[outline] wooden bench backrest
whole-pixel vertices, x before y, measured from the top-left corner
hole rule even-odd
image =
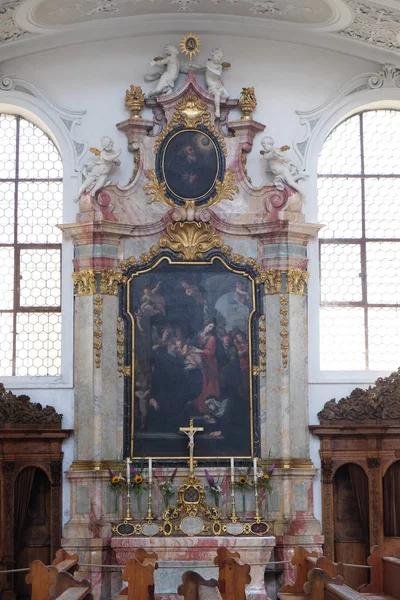
[[[134,558],[128,560],[125,565],[125,569],[123,573],[123,580],[128,583],[127,591],[123,590],[121,595],[127,595],[129,600],[154,600],[154,570],[158,568],[157,560],[158,556],[155,552],[147,552],[141,548],[136,550]]]
[[[71,555],[62,548],[59,548],[56,553],[55,558],[52,563],[52,565],[56,566],[59,572],[63,571],[71,573],[72,575],[80,568],[78,563],[79,559],[79,555],[75,554]]]
[[[217,556],[214,560],[214,564],[219,567],[218,589],[225,600],[246,600],[245,586],[251,582],[250,571],[250,566],[240,562],[240,554],[237,552],[231,552],[225,547],[219,547],[217,551]]]
[[[92,600],[93,597],[91,593],[91,583],[85,579],[78,581],[69,573],[65,572],[61,572],[56,575],[54,585],[49,589],[51,598],[56,599],[63,597],[63,600],[80,600],[84,598],[88,600]],[[67,594],[68,598],[63,595]]]
[[[25,578],[25,582],[32,585],[31,600],[51,600],[50,589],[54,584],[58,571],[55,566],[47,567],[39,560],[34,560],[31,564],[30,571]]]
[[[295,548],[294,554],[291,560],[291,564],[296,567],[296,580],[294,584],[284,586],[279,593],[303,593],[305,584],[307,580],[307,574],[313,567],[313,561],[308,559],[316,558],[314,559],[317,560],[318,556],[316,552],[309,552],[303,547],[300,546]]]
[[[383,589],[384,593],[397,599],[400,599],[400,560],[396,558],[390,557],[382,557],[383,577]]]

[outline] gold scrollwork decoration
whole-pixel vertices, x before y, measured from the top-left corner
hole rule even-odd
[[[289,311],[288,306],[288,298],[285,294],[280,297],[280,313],[281,317],[280,322],[281,328],[280,332],[281,342],[281,348],[282,364],[285,370],[288,366],[289,345],[288,338],[288,329],[287,329],[289,322],[288,315]]]
[[[227,169],[222,181],[217,181],[215,187],[215,194],[202,207],[210,207],[223,200],[233,200],[234,196],[239,190],[238,186],[235,184],[236,176],[233,170]],[[155,170],[149,170],[146,175],[150,182],[145,185],[144,188],[148,197],[149,195],[148,203],[159,202],[167,205],[172,208],[177,207],[173,200],[168,197],[167,192],[167,186],[165,182],[160,182],[157,177]],[[190,200],[186,200],[186,206],[194,206],[194,201]]]
[[[95,367],[100,369],[101,363],[102,339],[102,318],[101,318],[103,307],[103,298],[98,294],[94,299],[94,347]]]
[[[107,295],[118,295],[118,285],[123,281],[124,277],[122,273],[111,269],[107,270],[101,271],[100,286],[100,293]]]
[[[307,295],[307,286],[309,277],[309,273],[300,269],[289,269],[286,274],[286,285],[287,293],[291,294],[302,295]]]
[[[265,317],[266,316],[262,315],[259,320],[259,366],[253,366],[253,375],[258,376],[266,372],[267,359],[266,358],[266,322]]]
[[[95,272],[92,268],[88,270],[82,270],[72,273],[73,281],[75,288],[75,294],[78,296],[87,296],[92,295],[96,293],[96,281]]]
[[[191,129],[195,128],[202,124],[211,132],[218,141],[225,155],[227,154],[226,144],[221,134],[216,130],[211,121],[211,117],[206,105],[197,95],[186,94],[182,100],[176,104],[176,109],[169,123],[162,131],[155,142],[154,149],[154,154],[157,154],[160,146],[165,138],[177,125],[181,124],[185,127]]]
[[[216,234],[215,228],[209,224],[202,222],[177,222],[168,225],[166,233],[159,238],[159,246],[162,248],[168,248],[181,255],[186,260],[193,260],[204,255],[208,251],[214,248],[220,249],[223,245],[223,238]]]
[[[124,325],[122,317],[118,317],[117,324],[117,359],[118,371],[121,377],[124,373],[124,368],[125,370],[124,363]]]

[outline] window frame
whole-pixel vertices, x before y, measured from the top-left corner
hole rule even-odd
[[[393,372],[392,368],[385,370],[369,369],[369,345],[368,312],[369,308],[395,308],[400,309],[400,303],[380,303],[368,302],[367,261],[367,245],[373,243],[400,243],[400,238],[390,238],[366,237],[366,190],[365,182],[369,179],[400,179],[400,174],[374,174],[365,173],[364,144],[364,124],[363,117],[366,113],[384,111],[395,111],[400,113],[400,106],[374,106],[370,105],[353,110],[333,126],[329,130],[323,139],[316,157],[316,183],[320,178],[345,179],[359,180],[361,193],[361,237],[345,238],[318,238],[313,250],[317,252],[318,262],[318,356],[319,373],[318,377],[310,378],[310,383],[344,382],[361,383],[369,383],[378,377]],[[321,327],[321,307],[359,307],[363,309],[364,327],[365,369],[351,370],[327,369],[321,368],[321,349],[320,345]],[[360,249],[361,301],[346,301],[330,302],[321,300],[321,250],[324,245],[357,245]],[[318,167],[319,158],[325,143],[332,132],[339,128],[347,121],[357,117],[359,122],[360,150],[360,173],[320,173]],[[316,209],[318,215],[320,207],[318,188],[316,184]]]
[[[62,241],[57,243],[23,242],[18,242],[18,211],[19,187],[21,183],[60,183],[62,198],[64,197],[64,182],[65,172],[64,163],[60,149],[54,138],[44,124],[38,122],[34,115],[24,114],[26,111],[13,110],[0,104],[0,115],[16,118],[15,143],[15,167],[14,176],[0,178],[0,183],[8,183],[13,187],[14,205],[13,238],[12,242],[0,243],[1,248],[12,248],[14,252],[13,269],[14,273],[13,298],[12,308],[0,310],[0,314],[11,314],[13,323],[12,342],[12,375],[2,375],[1,379],[6,386],[12,384],[24,387],[43,387],[42,382],[60,384],[59,387],[71,387],[71,383],[63,377],[63,341],[64,335],[63,318],[61,324],[60,371],[58,375],[16,375],[17,349],[17,319],[19,314],[27,314],[50,313],[63,315],[63,258],[64,250]],[[49,250],[58,250],[60,259],[59,279],[60,289],[59,304],[52,306],[31,305],[27,306],[21,305],[21,251],[30,249]],[[20,178],[19,173],[20,127],[21,119],[39,129],[47,137],[58,153],[62,166],[62,177],[30,177]],[[63,213],[63,199],[61,199],[61,210]]]

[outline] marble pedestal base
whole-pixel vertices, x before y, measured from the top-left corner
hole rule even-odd
[[[264,572],[275,544],[275,537],[271,536],[258,538],[252,537],[213,537],[129,538],[111,538],[111,545],[112,550],[118,564],[123,564],[131,557],[134,550],[140,547],[157,553],[158,557],[159,568],[155,573],[155,587],[157,600],[170,600],[178,597],[176,593],[183,573],[188,570],[193,570],[199,573],[206,579],[213,578],[218,579],[218,568],[214,566],[213,562],[219,546],[226,546],[229,550],[239,552],[242,562],[251,565],[251,582],[246,589],[247,600],[267,600],[264,583]]]

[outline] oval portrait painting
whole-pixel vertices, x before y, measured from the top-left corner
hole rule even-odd
[[[207,198],[213,193],[221,168],[221,163],[218,150],[214,141],[210,135],[198,130],[183,130],[172,135],[165,145],[162,160],[162,175],[170,194],[181,200],[190,200],[194,201]]]

